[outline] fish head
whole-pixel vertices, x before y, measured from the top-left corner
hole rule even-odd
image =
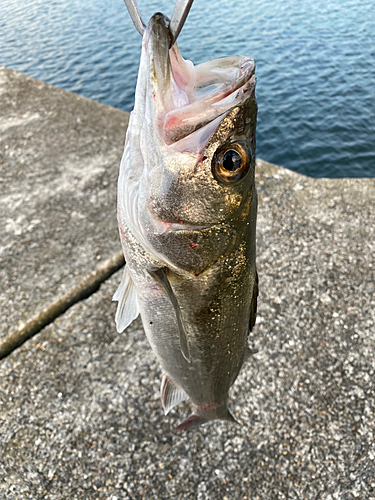
[[[182,58],[175,43],[171,48],[171,36],[168,17],[157,13],[151,19],[144,33],[134,109],[131,114],[120,172],[119,187],[119,221],[124,223],[147,250],[172,267],[198,274],[235,245],[256,206],[254,181],[256,112],[254,62],[250,57],[233,56],[221,58],[195,66]]]

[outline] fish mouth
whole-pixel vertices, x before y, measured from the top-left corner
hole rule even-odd
[[[151,83],[148,87],[146,99],[149,103],[148,109],[154,109],[155,125],[162,142],[176,150],[189,150],[193,153],[202,149],[221,121],[234,107],[239,106],[252,95],[255,89],[255,64],[252,58],[237,56],[224,57],[203,63],[196,66],[191,62],[182,58],[176,43],[170,49],[171,35],[169,28],[169,19],[162,14],[158,13],[151,18],[146,30],[144,39],[149,57]],[[190,141],[185,141],[188,137],[193,135]]]
[[[189,79],[195,81],[195,85],[190,81],[186,82],[181,77],[187,75],[181,72],[186,68],[186,63],[179,54],[177,46],[173,46],[171,50],[171,65],[174,77],[179,84],[179,90],[187,95],[186,104],[171,110],[165,115],[163,132],[165,143],[171,145],[183,139],[219,118],[218,123],[230,110],[244,102],[255,89],[255,65],[252,59],[238,56],[223,58],[205,63],[192,68],[188,66],[190,70]]]
[[[207,229],[211,227],[210,225],[196,225],[181,223],[175,223],[165,222],[160,220],[153,217],[152,221],[153,225],[154,234],[159,235],[172,232],[187,233],[196,233],[203,230]]]

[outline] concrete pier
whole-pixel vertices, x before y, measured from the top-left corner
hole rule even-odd
[[[120,281],[122,261],[116,223],[116,185],[128,114],[67,92],[4,68],[0,68],[0,352],[4,356],[0,363],[0,500],[116,499],[323,500],[375,500],[375,271],[375,179],[312,179],[260,160],[256,161],[259,208],[257,241],[260,290],[257,324],[250,338],[251,347],[259,350],[244,367],[230,394],[230,410],[241,425],[215,422],[180,436],[172,429],[189,414],[188,404],[183,404],[164,417],[159,399],[160,369],[145,338],[139,318],[122,335],[116,332],[114,321],[116,305],[110,300]]]
[[[117,173],[128,117],[126,113],[97,103],[4,68],[0,72],[0,169],[0,213],[0,273],[2,285],[0,292],[0,354],[3,340],[18,330],[22,331],[33,320],[38,324],[38,317],[44,310],[57,302],[121,251],[118,236],[115,208]]]

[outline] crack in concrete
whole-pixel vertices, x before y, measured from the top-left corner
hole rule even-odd
[[[0,360],[2,360],[27,341],[42,330],[46,326],[51,323],[59,316],[76,303],[87,298],[98,290],[103,282],[105,281],[113,274],[126,264],[122,252],[120,252],[113,257],[107,260],[94,272],[80,282],[65,294],[36,315],[15,331],[6,336],[0,343]]]

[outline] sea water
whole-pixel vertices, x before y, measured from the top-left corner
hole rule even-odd
[[[178,41],[182,55],[196,63],[223,56],[236,54],[252,56],[256,62],[258,114],[257,137],[257,156],[299,172],[318,177],[342,177],[375,176],[375,0],[246,0],[231,2],[224,0],[196,0]],[[128,111],[132,109],[142,39],[134,28],[122,0],[0,0],[0,64],[101,102]],[[139,6],[145,21],[157,10],[172,15],[174,1],[139,0]]]

